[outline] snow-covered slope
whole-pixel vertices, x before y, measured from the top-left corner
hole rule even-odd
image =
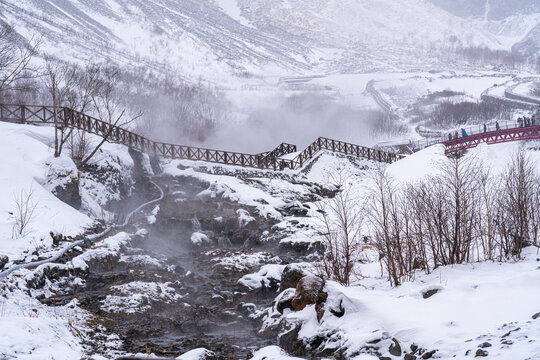
[[[540,58],[540,24],[539,24],[529,31],[524,39],[518,43],[513,46],[513,50],[525,55],[534,56],[537,58]]]
[[[533,246],[524,248],[521,260],[503,262],[491,261],[439,267],[429,275],[417,272],[412,280],[395,288],[390,287],[377,261],[378,253],[367,245],[362,252],[362,261],[357,268],[359,276],[353,285],[345,287],[331,281],[323,288],[328,293],[323,317],[315,305],[309,305],[300,311],[278,309],[278,303],[288,296],[284,292],[277,296],[273,306],[264,311],[262,332],[285,323],[278,336],[282,343],[297,351],[296,338],[323,354],[339,353],[350,359],[372,360],[384,358],[415,359],[466,359],[483,356],[495,359],[539,359],[540,314],[537,300],[540,296],[540,272],[538,266],[540,250]],[[438,145],[426,149],[388,166],[388,170],[398,183],[414,184],[417,180],[431,177],[440,172],[440,162],[445,159],[444,148]],[[527,153],[535,164],[540,164],[540,154],[536,149],[538,142],[527,143],[515,142],[488,146],[484,144],[470,151],[466,156],[481,160],[494,176],[502,174],[514,154],[521,148],[528,149]],[[349,169],[354,176],[354,194],[365,192],[370,181],[356,168],[330,156],[313,166],[307,177],[312,181],[323,181],[324,170]],[[254,354],[256,359],[294,359],[275,347],[268,347]],[[302,233],[309,234],[304,228],[290,238],[300,241]],[[308,220],[302,219],[302,224],[308,224]],[[310,234],[311,239],[316,238],[317,234]]]
[[[450,12],[463,17],[482,17],[488,20],[502,20],[509,17],[520,14],[527,15],[525,14],[540,13],[540,3],[535,0],[520,0],[516,1],[506,0],[429,0],[434,4]]]
[[[281,27],[289,27],[295,34],[309,34],[311,38],[317,39],[321,42],[328,45],[333,44],[355,46],[371,46],[375,48],[383,44],[396,46],[399,44],[428,45],[433,42],[446,42],[452,37],[463,38],[465,43],[474,44],[487,44],[494,43],[495,39],[488,36],[472,26],[469,22],[454,16],[422,0],[379,0],[375,1],[365,0],[326,1],[322,0],[274,1],[245,1],[244,2],[250,11],[256,16],[258,21],[274,23]]]
[[[80,172],[67,154],[70,150],[65,150],[61,157],[55,158],[51,146],[54,140],[54,129],[50,127],[41,127],[0,122],[0,208],[0,255],[8,256],[10,263],[16,260],[24,259],[31,261],[49,252],[54,243],[49,232],[66,236],[77,236],[94,224],[93,218],[102,217],[108,214],[102,207],[110,200],[120,200],[118,185],[111,182],[108,175],[98,179],[89,172]],[[123,181],[130,176],[133,162],[126,148],[119,145],[106,143],[103,148],[92,161],[97,170],[104,169]],[[64,187],[70,184],[76,184],[79,188],[81,207],[81,212],[58,199],[53,193],[59,187]],[[27,224],[21,232],[16,221],[21,218],[18,204],[23,205],[22,210],[28,209]]]
[[[245,78],[251,75],[268,75],[319,71],[364,70],[373,68],[398,66],[397,60],[419,64],[433,60],[419,55],[419,49],[449,47],[458,40],[465,46],[501,47],[501,43],[493,33],[482,29],[474,21],[453,15],[425,0],[329,1],[300,0],[296,1],[272,0],[187,0],[183,1],[163,0],[111,0],[100,2],[84,0],[5,0],[0,3],[0,21],[11,25],[27,39],[36,34],[44,41],[41,50],[65,59],[111,58],[120,64],[141,65],[160,72],[190,79],[204,78],[221,84],[230,82],[231,76]]]
[[[55,159],[48,145],[51,140],[51,128],[40,128],[28,126],[0,123],[0,152],[1,156],[0,187],[0,241],[0,255],[6,255],[12,260],[19,258],[24,251],[32,252],[51,245],[50,231],[70,235],[76,235],[92,224],[92,220],[58,199],[50,192],[57,184],[51,183],[49,179],[56,178],[55,173],[61,173],[68,177],[77,175],[77,170],[71,160],[66,155]],[[17,200],[22,196],[23,201],[28,199],[28,203],[35,208],[33,216],[29,218],[28,225],[21,235],[16,233],[15,222],[17,218]]]

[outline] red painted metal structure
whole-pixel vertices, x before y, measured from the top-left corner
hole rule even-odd
[[[540,139],[540,125],[536,126],[519,127],[476,134],[442,142],[446,147],[445,153],[449,154],[463,151],[464,150],[475,147],[481,143],[484,142],[488,144],[493,144],[513,141],[524,140]]]

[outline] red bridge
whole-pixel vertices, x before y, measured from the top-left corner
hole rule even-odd
[[[488,144],[493,144],[514,141],[523,140],[540,139],[540,125],[537,126],[521,127],[506,129],[471,135],[443,142],[446,147],[445,153],[452,153],[459,152],[466,149],[475,147],[481,143],[484,142]]]
[[[465,129],[468,136],[458,136],[461,132],[450,133],[443,135],[422,140],[413,143],[413,151],[415,152],[432,145],[437,144],[442,144],[446,146],[445,154],[457,153],[467,149],[475,147],[481,143],[493,144],[514,141],[540,139],[540,119],[528,123],[522,122],[521,125],[515,121],[511,121],[501,122],[498,126],[494,124],[483,126],[474,127]]]

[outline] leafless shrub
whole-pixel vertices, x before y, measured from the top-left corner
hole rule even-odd
[[[522,248],[528,243],[538,244],[540,228],[540,176],[533,163],[522,150],[513,157],[504,174],[494,178],[475,157],[455,158],[443,161],[440,165],[438,174],[413,184],[397,186],[383,168],[374,174],[370,215],[372,235],[391,283],[397,285],[413,277],[415,270],[420,269],[428,272],[439,266],[472,262],[498,258],[502,260],[520,256]]]
[[[397,136],[403,134],[405,134],[407,130],[407,126],[403,124],[399,118],[390,115],[385,113],[379,112],[375,112],[371,121],[372,125],[371,130],[371,135],[375,137],[386,136]]]
[[[474,250],[478,250],[478,232],[482,214],[482,189],[479,172],[482,167],[475,159],[456,159],[446,160],[440,164],[439,174],[427,180],[404,186],[397,186],[384,169],[380,169],[374,177],[373,202],[370,217],[373,228],[373,235],[381,260],[385,264],[391,283],[397,285],[413,277],[416,270],[428,271],[439,266],[474,261],[479,259]]]
[[[92,149],[91,148],[92,144],[88,135],[85,131],[79,130],[73,130],[71,134],[67,145],[69,152],[70,157],[73,161],[78,169],[82,167],[84,159],[88,157]]]
[[[522,248],[527,240],[537,244],[538,240],[539,225],[540,197],[539,191],[540,179],[538,172],[534,164],[524,151],[519,151],[513,157],[504,174],[498,193],[498,215],[496,220],[500,234],[500,254],[501,258],[512,256],[520,256]]]
[[[35,79],[37,75],[37,69],[31,66],[31,60],[36,53],[39,46],[39,41],[32,39],[28,42],[24,41],[9,25],[0,25],[0,92],[22,90],[26,89],[29,84],[29,81]]]
[[[488,121],[506,119],[511,117],[513,109],[501,101],[493,100],[483,100],[479,102],[464,102],[454,103],[447,101],[429,106],[427,112],[423,108],[425,104],[424,99],[413,107],[412,114],[416,121],[423,121],[426,125],[442,129],[451,128],[456,126],[465,124],[484,123]]]
[[[528,57],[517,52],[501,50],[493,50],[487,47],[481,46],[465,47],[459,46],[454,50],[457,55],[462,57],[472,64],[485,65],[487,64],[499,66],[518,67],[516,66],[526,65],[529,61]]]
[[[370,198],[372,199],[370,213],[370,218],[373,228],[373,238],[380,255],[380,259],[386,266],[390,282],[395,286],[401,284],[401,278],[404,274],[405,270],[401,263],[401,256],[400,249],[402,249],[401,237],[402,231],[402,225],[398,211],[398,201],[399,192],[392,178],[386,172],[381,165],[373,176],[374,184]]]
[[[484,260],[490,260],[495,259],[497,246],[496,220],[497,214],[499,208],[497,203],[499,194],[497,190],[497,185],[488,168],[484,167],[481,167],[478,173],[478,188],[480,192],[481,209],[482,213],[477,222],[476,229],[482,249]],[[476,255],[480,259],[480,254]]]
[[[535,83],[531,90],[531,94],[532,96],[540,98],[540,83]]]
[[[13,213],[14,223],[12,229],[12,237],[17,238],[21,238],[27,236],[29,233],[29,226],[33,220],[35,211],[38,205],[38,202],[34,200],[34,190],[31,186],[28,191],[23,189],[18,193],[14,195],[14,208]]]
[[[149,137],[158,141],[175,143],[190,142],[202,142],[212,135],[217,124],[226,122],[228,116],[229,104],[220,92],[203,83],[190,84],[170,79],[165,80],[152,77],[145,78],[133,73],[122,73],[120,78],[128,84],[133,84],[137,86],[128,86],[129,92],[125,94],[127,104],[131,107],[137,107],[149,110],[137,121],[137,130]],[[148,93],[148,88],[152,88],[152,97]]]
[[[385,267],[391,284],[396,286],[413,278],[417,269],[429,272],[430,266],[429,248],[433,243],[429,243],[429,232],[434,230],[427,221],[428,209],[436,205],[432,202],[436,197],[426,197],[427,194],[432,193],[433,188],[422,183],[404,186],[398,186],[393,178],[388,174],[384,168],[380,167],[373,176],[373,185],[370,198],[372,199],[369,217],[372,228],[372,237],[379,254],[380,261]]]
[[[349,285],[354,264],[359,250],[364,213],[362,203],[358,197],[353,191],[346,172],[342,171],[338,171],[329,174],[329,180],[335,186],[337,191],[334,197],[323,200],[317,204],[317,211],[319,215],[320,226],[319,230],[324,239],[325,252],[318,268],[321,276],[335,280],[344,285]]]

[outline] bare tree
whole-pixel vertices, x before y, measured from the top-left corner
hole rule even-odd
[[[398,200],[398,189],[393,180],[386,172],[385,168],[380,166],[375,173],[373,177],[374,186],[370,198],[372,199],[370,213],[370,218],[373,229],[373,236],[375,243],[380,255],[380,260],[385,263],[390,282],[395,286],[401,284],[401,276],[402,272],[399,265],[399,256],[398,252],[400,246],[396,244],[400,237],[397,233],[400,229],[395,227],[399,225],[398,214],[396,213]]]
[[[69,97],[67,105],[70,109],[74,110],[81,114],[95,110],[93,99],[97,96],[100,89],[100,74],[104,65],[92,63],[88,63],[77,71],[74,78],[74,90],[72,96]],[[77,168],[81,168],[84,160],[87,158],[91,150],[91,142],[85,131],[73,128],[71,128],[69,134],[69,139],[68,146],[71,158],[76,164]]]
[[[531,95],[540,98],[540,83],[535,83],[532,88],[531,91]],[[538,65],[539,71],[540,69],[540,63],[539,61]]]
[[[31,61],[37,51],[40,42],[32,38],[29,42],[24,42],[9,25],[0,25],[0,93],[9,90],[21,90],[27,87],[25,81],[35,79],[37,75],[37,69],[31,66]]]
[[[317,211],[319,215],[320,226],[319,230],[324,239],[325,251],[321,262],[319,268],[321,276],[335,280],[345,285],[349,285],[354,264],[361,239],[361,235],[364,213],[364,208],[361,201],[353,191],[350,182],[349,176],[345,171],[339,170],[328,175],[330,182],[336,187],[336,192],[335,197],[324,199],[317,204]]]
[[[28,235],[29,231],[29,226],[33,220],[35,211],[38,205],[38,202],[34,200],[34,191],[32,187],[28,191],[22,190],[18,193],[14,195],[14,209],[13,213],[14,219],[14,224],[12,230],[13,237],[19,238]]]
[[[61,63],[49,57],[46,61],[46,76],[45,78],[46,86],[51,96],[53,108],[54,132],[54,156],[59,157],[62,152],[64,143],[69,139],[72,129],[65,126],[60,117],[61,111],[61,106],[65,105],[68,101],[72,102],[75,97],[74,92],[77,69],[69,64]]]
[[[139,115],[127,119],[126,109],[120,109],[120,97],[117,90],[117,84],[119,80],[119,70],[114,67],[91,63],[87,64],[83,67],[71,64],[63,63],[57,60],[48,58],[46,68],[47,72],[46,85],[51,96],[54,110],[53,114],[55,131],[54,149],[56,157],[60,156],[67,142],[71,156],[78,168],[83,168],[108,139],[115,126],[124,126],[135,120]],[[108,124],[101,135],[102,139],[98,144],[92,145],[85,132],[65,123],[64,116],[84,116],[84,112],[97,114],[98,119]],[[69,110],[63,109],[64,105]]]
[[[370,215],[372,227],[372,234],[391,283],[396,285],[413,277],[416,269],[428,271],[439,266],[473,261],[481,255],[474,256],[473,250],[478,248],[478,241],[482,230],[480,224],[483,217],[482,190],[479,173],[482,165],[473,158],[456,158],[443,161],[439,167],[439,174],[412,184],[397,185],[382,167],[376,171],[373,180],[372,199]]]
[[[496,231],[497,203],[497,199],[498,193],[493,179],[488,168],[482,167],[479,172],[479,190],[483,209],[481,209],[482,214],[477,222],[477,227],[476,231],[480,239],[483,252],[483,260],[494,259],[496,252]]]
[[[501,257],[512,256],[520,257],[521,251],[526,241],[531,241],[537,244],[538,238],[539,214],[540,209],[538,189],[540,185],[540,178],[537,170],[530,157],[526,155],[524,151],[520,149],[512,158],[504,174],[499,194],[498,208],[500,209],[498,214],[497,223],[501,236],[500,253]]]
[[[80,163],[80,167],[87,165],[89,161],[109,138],[115,127],[123,127],[129,125],[137,119],[142,116],[141,112],[131,116],[126,115],[127,110],[120,105],[117,85],[120,73],[118,68],[114,67],[101,67],[96,82],[96,91],[91,94],[92,104],[97,115],[98,119],[108,124],[105,131],[101,134],[102,138],[101,140]]]

